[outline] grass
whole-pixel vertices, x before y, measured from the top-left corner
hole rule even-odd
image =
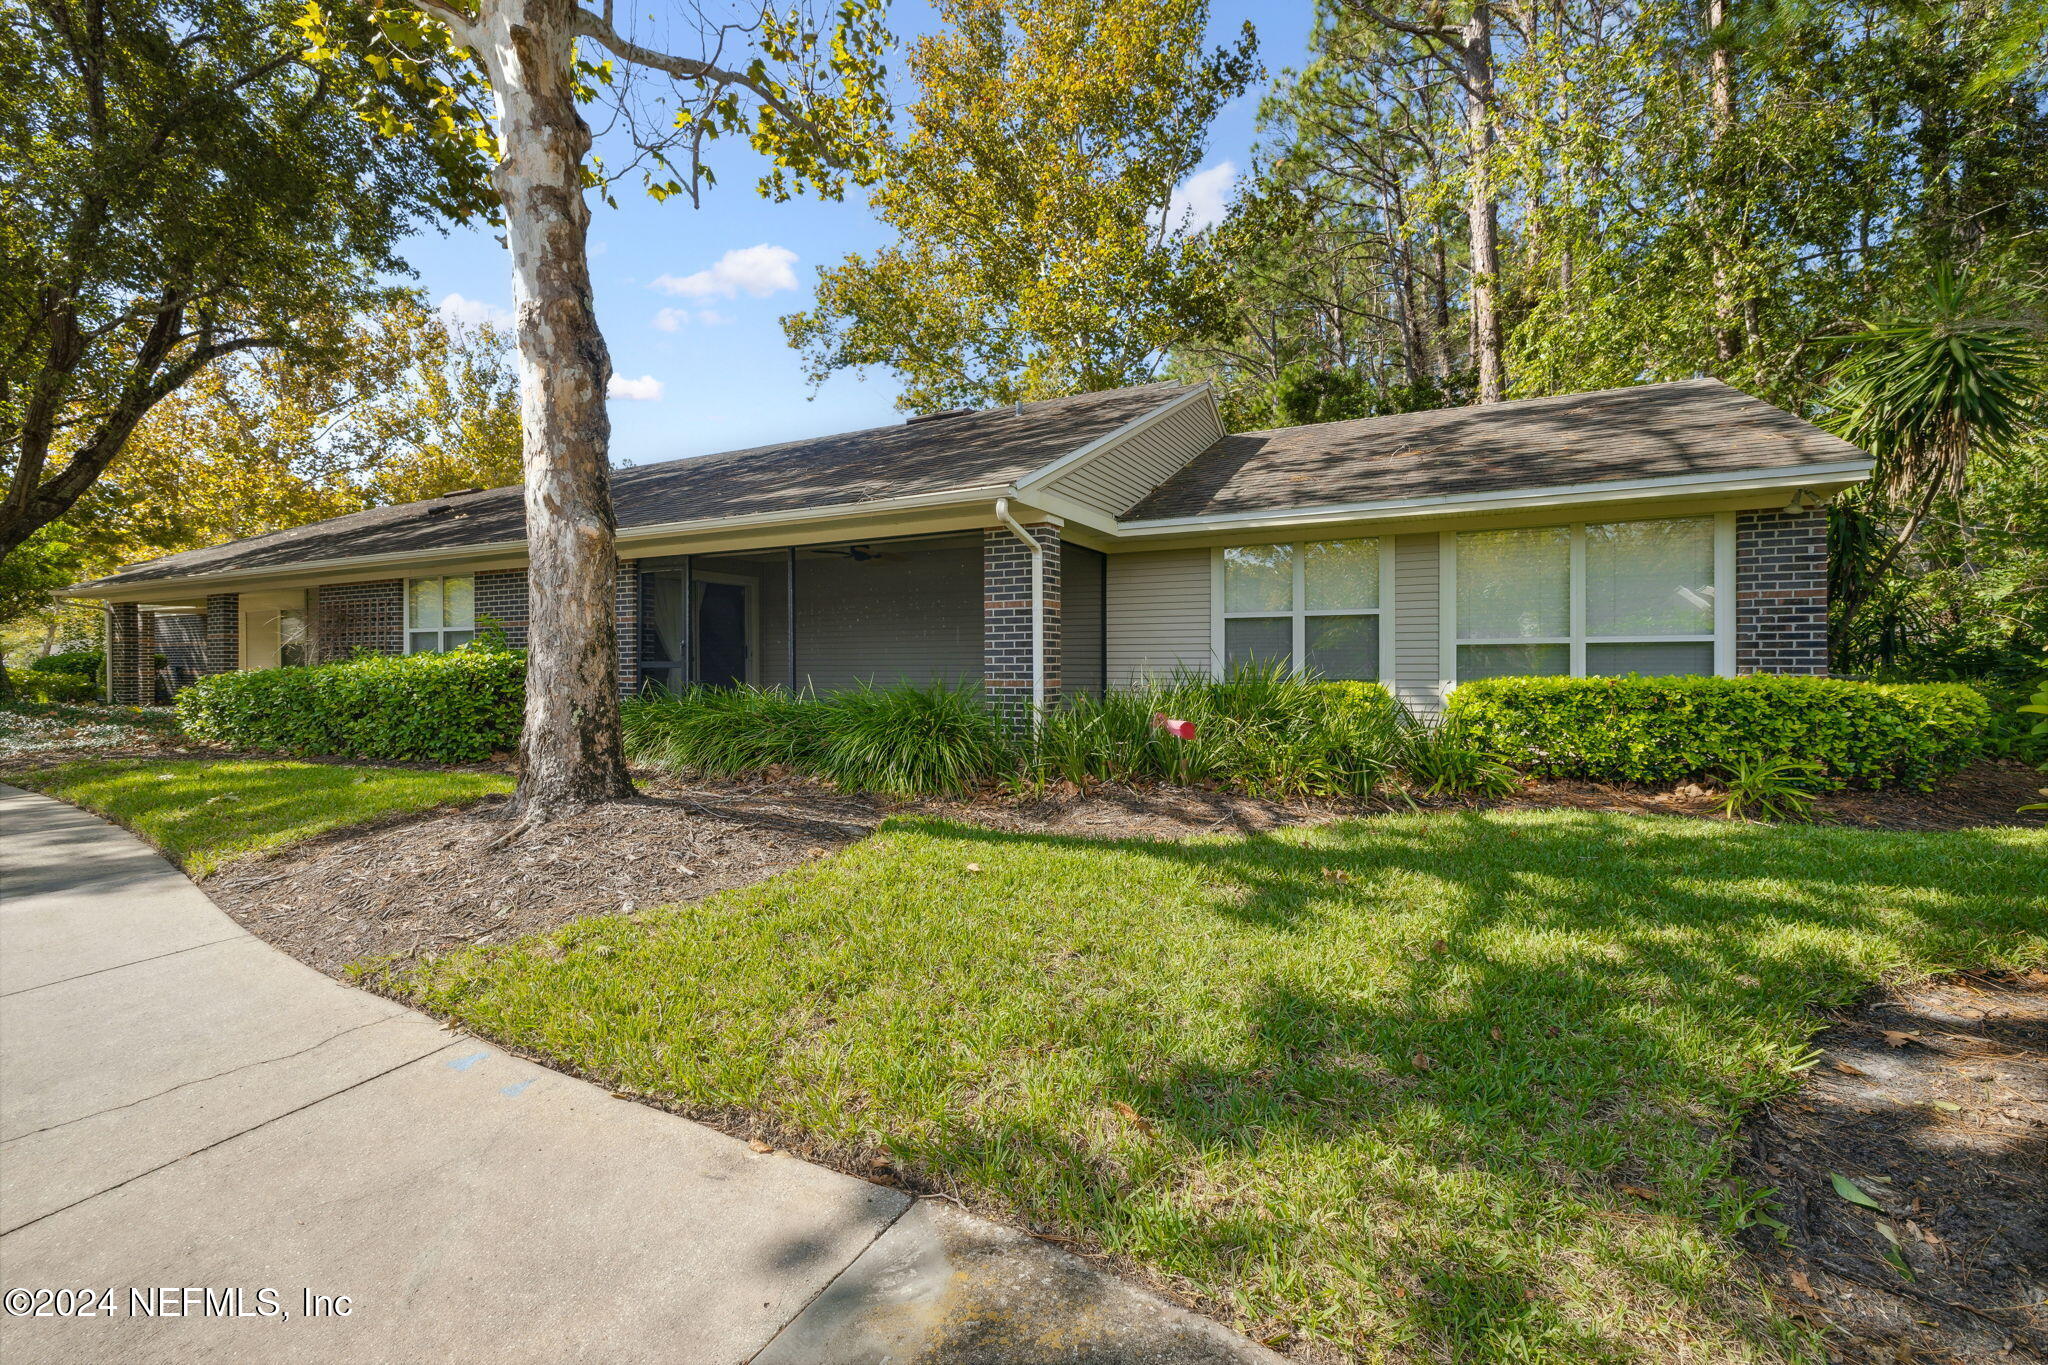
[[[1745,1108],[1796,1083],[1821,1006],[1842,1005],[1886,977],[2048,958],[2048,839],[2019,829],[1912,835],[1532,811],[1383,817],[1250,838],[1105,843],[903,819],[840,855],[684,908],[584,920],[521,943],[462,950],[385,979],[388,988],[486,1035],[630,1090],[740,1122],[844,1162],[884,1153],[920,1185],[1116,1254],[1193,1293],[1254,1334],[1316,1340],[1359,1360],[1566,1361],[1819,1357],[1811,1331],[1776,1314],[1745,1278],[1730,1237],[1765,1197],[1730,1177],[1735,1127]]]
[[[232,858],[393,812],[414,811],[511,791],[512,780],[499,774],[266,761],[130,760],[74,763],[9,776],[10,781],[103,814],[140,834],[195,875],[204,875]]]

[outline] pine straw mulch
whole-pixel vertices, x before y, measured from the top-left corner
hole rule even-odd
[[[1839,1016],[1814,1040],[1822,1055],[1799,1091],[1756,1112],[1746,1124],[1747,1148],[1738,1166],[1744,1176],[1777,1192],[1773,1207],[1786,1226],[1782,1235],[1761,1227],[1749,1233],[1752,1252],[1780,1304],[1793,1315],[1826,1329],[1835,1360],[1872,1363],[2048,1360],[2048,971],[2017,975],[1961,974],[1886,995]],[[1839,1174],[1881,1207],[1853,1203],[1833,1182]]]

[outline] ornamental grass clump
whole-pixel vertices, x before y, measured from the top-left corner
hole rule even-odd
[[[1403,713],[1383,689],[1367,683],[1328,683],[1291,674],[1282,666],[1239,666],[1221,681],[1186,671],[1095,697],[1079,696],[1045,716],[1028,756],[1029,775],[1041,780],[1224,786],[1274,798],[1364,797],[1390,776],[1400,745]],[[1157,722],[1161,716],[1192,729]]]
[[[977,688],[936,684],[921,687],[859,688],[820,696],[777,688],[694,686],[676,693],[654,692],[623,705],[622,724],[628,757],[651,766],[715,777],[735,777],[781,767],[831,781],[842,788],[903,796],[959,792],[1013,770],[1015,759],[1000,722]]]

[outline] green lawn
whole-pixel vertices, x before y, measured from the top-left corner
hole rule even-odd
[[[234,857],[396,811],[414,811],[511,791],[511,779],[497,774],[268,761],[128,760],[74,763],[7,775],[8,780],[103,814],[138,832],[194,874],[202,875]]]
[[[1794,1084],[1817,1021],[1810,1007],[1844,1003],[1888,975],[2048,957],[2048,839],[2015,829],[1917,836],[1563,812],[1386,817],[1248,839],[1106,844],[903,819],[839,856],[685,908],[581,921],[534,941],[457,952],[386,984],[492,1038],[573,1064],[617,1087],[751,1118],[764,1132],[846,1160],[883,1151],[922,1182],[1130,1259],[1198,1293],[1253,1333],[1333,1342],[1359,1357],[1474,1360],[1742,1359],[1811,1352],[1811,1343],[1744,1281],[1729,1238],[1758,1197],[1730,1181],[1731,1133],[1744,1106]]]

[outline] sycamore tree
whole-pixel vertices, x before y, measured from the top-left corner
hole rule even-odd
[[[773,162],[758,188],[776,200],[806,190],[837,198],[848,180],[869,180],[888,113],[881,54],[889,39],[875,0],[844,0],[828,22],[803,6],[742,5],[722,17],[699,7],[665,21],[570,0],[387,0],[329,11],[313,0],[303,18],[312,58],[376,72],[394,97],[425,93],[435,105],[430,121],[413,121],[393,102],[372,100],[362,114],[398,140],[423,139],[460,154],[489,174],[510,255],[520,375],[531,604],[528,688],[512,833],[580,806],[630,796],[615,687],[615,531],[609,487],[608,351],[595,314],[587,257],[588,195],[634,175],[655,198],[698,195],[714,178],[703,157],[712,139],[740,133]],[[592,134],[581,109],[602,104],[631,150],[625,167],[608,170],[592,162]]]
[[[1168,351],[1203,325],[1219,305],[1212,251],[1174,207],[1175,190],[1197,169],[1216,109],[1243,90],[1255,71],[1250,25],[1234,47],[1204,50],[1207,3],[1158,4],[1156,0],[941,0],[942,29],[912,45],[908,59],[920,93],[870,205],[898,235],[894,244],[821,271],[813,309],[783,319],[791,344],[805,351],[814,382],[841,368],[888,367],[904,380],[901,406],[914,410],[1044,397],[1148,382]]]

